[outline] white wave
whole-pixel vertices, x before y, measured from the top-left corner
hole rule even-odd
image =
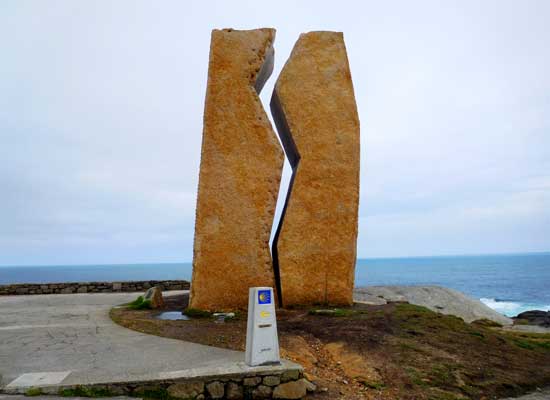
[[[482,298],[479,300],[489,307],[496,311],[509,317],[514,317],[521,313],[526,311],[535,310],[550,311],[550,305],[544,305],[532,303],[525,303],[509,301],[500,301],[495,299],[487,298]]]

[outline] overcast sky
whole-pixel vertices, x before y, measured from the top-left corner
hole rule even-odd
[[[210,32],[214,28],[248,29],[267,26],[277,28],[275,69],[261,96],[267,109],[274,82],[300,33],[315,30],[344,31],[361,123],[361,185],[358,257],[550,251],[550,1],[405,1],[401,2],[291,1],[262,2],[164,1],[2,1],[0,8],[0,265],[168,262],[191,261]],[[287,164],[280,194],[284,197],[290,172]]]

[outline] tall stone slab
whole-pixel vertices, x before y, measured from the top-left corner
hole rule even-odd
[[[194,252],[190,307],[208,310],[224,310],[247,307],[249,287],[260,286],[274,287],[274,275],[269,243],[284,157],[276,136],[258,96],[260,91],[273,69],[273,45],[275,29],[260,29],[244,31],[226,29],[212,31],[206,100],[205,104],[203,137],[195,227]]]
[[[351,304],[354,279],[358,217],[360,152],[360,128],[350,71],[342,32],[311,32],[300,36],[277,81],[271,103],[271,108],[281,140],[293,169],[291,184],[282,218],[274,239],[273,252],[276,273],[280,278],[279,288],[283,305],[326,303],[344,305]]]

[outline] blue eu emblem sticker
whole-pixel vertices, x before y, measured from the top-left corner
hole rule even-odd
[[[270,290],[262,290],[258,291],[258,300],[259,304],[270,304],[271,302],[271,294]]]

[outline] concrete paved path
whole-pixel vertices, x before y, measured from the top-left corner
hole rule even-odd
[[[40,295],[26,296],[0,296],[0,387],[10,388],[61,384],[65,385],[150,380],[170,377],[220,373],[224,371],[238,372],[248,368],[244,364],[244,353],[217,348],[144,334],[121,327],[112,322],[108,314],[113,306],[129,302],[138,297],[136,293]],[[164,293],[181,294],[181,291]]]
[[[503,400],[550,400],[550,389],[539,391],[527,395],[516,398],[512,398],[502,399]],[[89,400],[89,398],[77,397],[68,397],[46,396],[35,396],[30,400]],[[19,395],[4,395],[0,394],[0,400],[29,400],[30,398],[25,396]],[[119,397],[103,398],[101,400],[140,400],[136,397],[132,397],[118,396]]]
[[[0,400],[90,400],[90,397],[63,397],[48,395],[44,396],[44,395],[30,397],[22,395],[6,395],[0,394]],[[116,397],[110,397],[102,398],[102,400],[140,400],[140,397],[134,397],[118,396]]]

